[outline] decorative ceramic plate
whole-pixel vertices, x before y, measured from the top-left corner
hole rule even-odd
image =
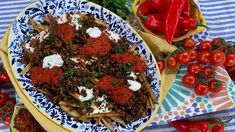
[[[74,118],[66,114],[58,105],[53,103],[47,99],[45,95],[35,90],[35,87],[31,83],[30,75],[28,74],[24,75],[20,73],[25,66],[20,62],[20,59],[23,54],[23,49],[21,46],[22,41],[28,43],[27,35],[33,34],[33,29],[27,24],[30,17],[34,19],[33,20],[40,23],[42,20],[43,16],[49,13],[55,16],[59,16],[67,12],[80,12],[84,14],[94,14],[95,18],[101,20],[106,21],[109,29],[114,32],[127,39],[130,43],[138,45],[138,54],[144,55],[147,61],[148,70],[144,73],[147,75],[152,74],[151,86],[158,99],[159,97],[160,82],[159,73],[155,61],[154,57],[145,43],[135,31],[123,20],[116,15],[109,11],[95,4],[88,2],[84,0],[41,0],[33,3],[26,7],[19,15],[14,22],[12,27],[10,31],[8,43],[8,53],[9,59],[14,76],[18,80],[18,84],[23,90],[27,96],[37,108],[43,112],[45,116],[46,116],[56,124],[61,125],[69,130],[76,131],[110,131],[102,124],[96,125],[95,119],[89,122],[83,122],[75,120]],[[154,114],[156,114],[156,111],[147,110],[147,116],[136,121],[131,122],[124,127],[114,122],[113,123],[116,131],[135,131],[136,129],[145,127],[150,121],[149,121]],[[155,104],[157,108],[158,104]]]

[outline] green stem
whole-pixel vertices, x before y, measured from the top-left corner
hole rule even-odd
[[[204,27],[208,30],[209,30],[211,29],[207,26],[199,22],[197,22],[196,25],[196,27]]]
[[[138,13],[141,19],[145,21],[148,19],[148,16],[144,16],[139,10]]]
[[[222,122],[220,121],[219,121],[215,124],[209,124],[209,128],[211,129],[219,124],[223,125],[224,126],[232,120],[232,117],[229,117],[231,118],[227,120]]]

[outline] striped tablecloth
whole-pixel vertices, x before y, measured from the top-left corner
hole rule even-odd
[[[201,10],[207,21],[208,26],[210,27],[210,31],[209,31],[211,38],[219,37],[223,37],[227,40],[231,40],[235,41],[235,0],[200,0],[199,2]],[[30,3],[34,0],[0,0],[0,41],[4,35],[5,32],[19,12]],[[194,119],[206,119],[223,117],[224,118],[229,118],[231,115],[234,119],[225,127],[225,131],[228,132],[235,132],[235,109],[230,109],[232,110],[227,110],[219,112],[212,113],[205,115],[200,116],[198,117],[194,117]],[[152,132],[171,132],[176,131],[176,130],[168,125],[161,125],[159,126],[145,129],[145,131]],[[13,88],[9,89],[4,88],[0,88],[4,92],[10,93],[11,96],[14,96],[14,90]],[[10,130],[0,124],[0,132],[6,132]]]

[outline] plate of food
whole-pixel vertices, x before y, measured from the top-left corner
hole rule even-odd
[[[73,1],[69,0],[40,0],[32,3],[21,11],[11,27],[8,40],[8,58],[13,75],[19,87],[27,99],[48,119],[70,131],[133,131],[140,130],[147,126],[153,118],[158,107],[158,99],[160,95],[160,77],[158,68],[153,55],[147,45],[131,26],[112,12],[93,3],[82,0]]]

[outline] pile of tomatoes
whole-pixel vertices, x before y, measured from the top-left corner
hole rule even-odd
[[[183,41],[174,44],[179,48],[176,51],[166,57],[166,58],[162,59],[156,58],[158,59],[157,63],[161,72],[166,68],[171,69],[176,68],[178,64],[183,65],[188,65],[187,70],[188,73],[182,77],[182,82],[185,86],[189,87],[193,87],[196,94],[201,96],[205,95],[209,92],[218,92],[222,90],[222,86],[223,82],[215,78],[215,74],[214,70],[212,66],[224,66],[228,69],[229,68],[235,70],[235,48],[233,42],[227,42],[220,38],[216,38],[211,41],[204,41],[200,43],[197,47],[195,47],[196,43],[194,39],[188,38]]]
[[[1,92],[0,93],[0,121],[3,122],[4,125],[8,126],[10,123],[11,117],[14,110],[14,107],[16,103],[15,98],[10,98],[8,94]]]
[[[0,91],[0,122],[3,122],[3,124],[8,126],[10,123],[11,118],[16,102],[14,98],[10,98],[8,94],[6,93],[4,93]],[[10,82],[10,81],[9,77],[7,73],[3,67],[4,66],[0,65],[0,84],[2,84]]]

